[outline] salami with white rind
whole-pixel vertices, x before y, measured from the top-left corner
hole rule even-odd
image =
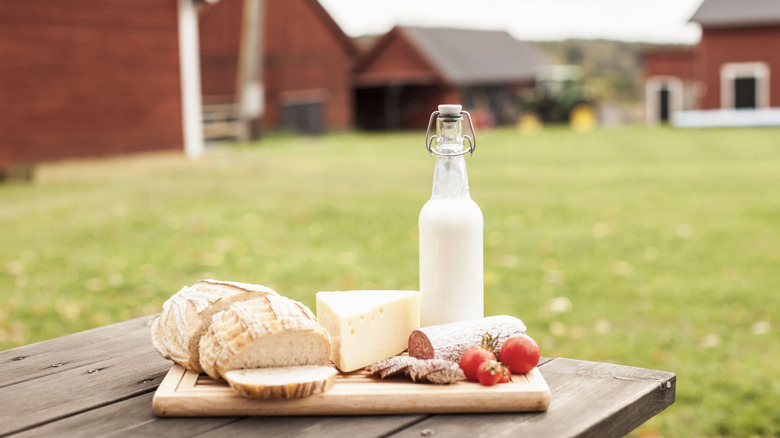
[[[459,362],[462,355],[469,347],[481,344],[482,336],[487,333],[498,338],[495,349],[499,350],[504,341],[511,336],[526,333],[526,327],[520,319],[507,315],[499,315],[479,319],[456,322],[432,326],[424,327],[413,331],[409,337],[408,346],[409,355],[421,359],[445,359],[451,361]]]

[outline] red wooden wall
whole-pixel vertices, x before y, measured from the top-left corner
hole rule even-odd
[[[345,129],[353,126],[353,104],[352,71],[358,48],[343,32],[316,0],[264,0],[263,40],[264,48],[262,81],[265,89],[265,111],[261,120],[262,127],[272,129],[282,127],[282,111],[285,104],[313,99],[323,101],[324,126],[331,129]],[[243,4],[243,0],[225,0],[204,10],[200,17],[200,32],[203,102],[223,102],[230,99],[234,101]]]
[[[420,54],[419,49],[405,37],[400,27],[396,27],[378,41],[370,54],[362,59],[358,68],[358,74],[357,81],[359,86],[385,85],[394,83],[399,84],[429,85],[445,81],[434,68],[429,60]]]
[[[699,101],[700,109],[719,109],[721,104],[720,87],[720,68],[724,63],[747,62],[766,62],[770,71],[769,84],[770,88],[769,105],[775,107],[780,106],[780,48],[780,27],[776,26],[727,29],[703,29],[702,38],[697,48],[698,54],[695,67],[695,76],[706,85]]]
[[[0,2],[0,155],[11,161],[33,161],[167,149],[183,149],[176,0],[25,0]]]
[[[357,48],[328,15],[316,0],[266,0],[265,41],[265,67],[264,71],[267,101],[264,123],[268,126],[278,126],[281,122],[280,111],[284,103],[294,100],[309,98],[304,93],[321,94],[324,104],[325,125],[332,128],[342,129],[351,127],[353,122],[353,111],[352,70],[357,52]]]
[[[663,49],[649,50],[643,53],[644,71],[645,77],[662,76],[673,76],[685,80],[689,80],[693,79],[694,73],[694,60],[695,56],[693,48],[681,48],[679,49]]]
[[[215,103],[225,103],[234,101],[236,94],[238,55],[238,49],[240,44],[243,7],[243,0],[223,0],[214,5],[205,7],[199,15],[199,37],[201,72],[201,87],[204,104]]]

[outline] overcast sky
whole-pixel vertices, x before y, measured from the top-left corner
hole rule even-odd
[[[569,38],[603,38],[633,41],[692,44],[698,41],[700,34],[699,26],[688,22],[703,0],[419,0],[393,0],[389,1],[355,0],[321,0],[319,1],[349,36],[384,33],[397,24],[406,25],[506,30],[516,38],[524,40],[559,40]]]

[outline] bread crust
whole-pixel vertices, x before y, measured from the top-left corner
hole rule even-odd
[[[264,286],[251,284],[207,279],[199,281],[192,286],[185,286],[164,303],[162,313],[153,321],[151,329],[152,344],[160,355],[194,372],[202,372],[199,357],[200,338],[211,322],[214,313],[224,310],[233,303],[268,295],[279,296],[276,292]]]

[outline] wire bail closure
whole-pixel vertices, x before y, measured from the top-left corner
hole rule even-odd
[[[476,146],[476,135],[470,114],[466,111],[460,111],[460,116],[464,116],[468,121],[472,136],[464,135],[462,136],[464,140],[468,140],[469,145],[469,149],[464,149],[458,152],[442,152],[435,148],[434,140],[435,141],[439,140],[436,135],[430,136],[431,128],[436,117],[440,115],[440,111],[434,111],[431,115],[426,132],[426,148],[430,155],[436,154],[442,156],[460,156],[468,153],[472,156]],[[451,117],[453,115],[445,115]]]

